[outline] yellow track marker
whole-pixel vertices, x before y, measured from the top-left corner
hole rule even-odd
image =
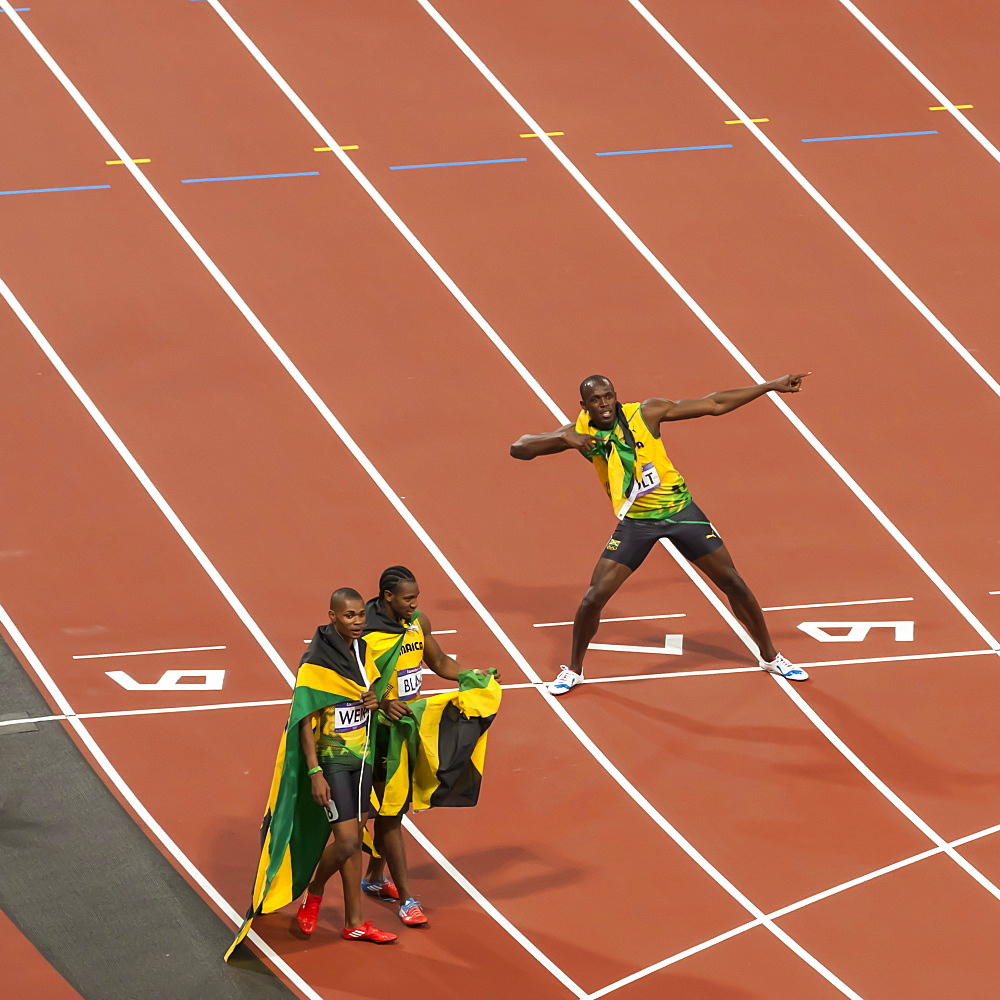
[[[544,135],[549,136],[563,136],[566,134],[561,131],[555,131],[553,132],[545,132]],[[520,134],[520,138],[531,138],[540,137],[535,133],[529,133],[525,134]]]
[[[148,163],[152,160],[148,158],[140,158],[138,159],[134,159],[130,162],[137,164],[142,163]],[[105,161],[106,165],[124,165],[124,161],[120,160],[108,160],[110,161]]]
[[[355,150],[359,149],[359,145],[344,145],[339,147],[342,150]],[[319,152],[328,152],[332,151],[332,147],[314,147],[314,151]]]
[[[970,104],[968,105],[954,105],[955,109],[961,110],[968,109],[972,109],[974,106]],[[945,106],[934,106],[927,109],[933,111],[949,110],[949,108]]]
[[[771,121],[769,118],[757,118],[755,119],[749,119],[750,122],[755,123],[763,123]],[[731,121],[727,121],[724,123],[728,125],[737,124],[744,124],[743,120],[732,120]]]

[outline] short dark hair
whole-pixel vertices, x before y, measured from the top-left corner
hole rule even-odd
[[[362,595],[355,589],[348,587],[342,587],[333,592],[330,599],[330,606],[331,610],[335,610],[347,601],[355,600],[363,602]]]
[[[387,568],[381,575],[379,581],[379,588],[378,597],[380,601],[387,590],[394,594],[397,592],[400,583],[410,581],[415,582],[415,577],[411,570],[403,566],[397,565]]]
[[[609,387],[613,390],[614,388],[613,384],[608,377],[601,375],[592,375],[583,380],[579,387],[580,399],[584,400],[587,388],[593,388],[599,385],[605,385]]]

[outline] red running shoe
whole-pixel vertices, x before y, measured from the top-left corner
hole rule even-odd
[[[344,939],[351,940],[368,941],[378,944],[391,943],[397,939],[397,935],[375,928],[370,921],[366,921],[359,927],[351,929],[345,927],[340,934]]]
[[[362,891],[366,894],[384,901],[399,901],[398,889],[389,877],[380,882],[370,882],[363,878],[361,884]]]
[[[401,920],[406,926],[416,928],[426,928],[428,924],[427,918],[422,911],[418,902],[414,897],[410,897],[399,907],[399,915]]]
[[[297,913],[297,920],[299,927],[304,934],[311,935],[315,930],[318,920],[319,909],[323,898],[321,895],[313,895],[307,893],[305,901],[301,905]]]

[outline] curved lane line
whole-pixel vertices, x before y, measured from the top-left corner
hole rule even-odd
[[[974,356],[871,246],[860,235],[791,161],[739,107],[735,101],[681,45],[639,0],[625,0],[650,26],[720,100],[736,114],[746,119],[746,127],[771,155],[822,210],[953,349],[996,395],[1000,396],[1000,383]],[[422,6],[429,6],[420,0]]]

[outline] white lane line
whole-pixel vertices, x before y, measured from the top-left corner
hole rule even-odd
[[[765,380],[704,310],[640,239],[560,148],[552,141],[481,59],[427,0],[416,0],[525,124],[549,150],[649,264],[670,286],[745,371],[759,382]],[[1000,653],[1000,643],[979,620],[897,527],[782,399],[769,394],[773,403],[897,542],[974,630],[990,649]],[[946,842],[867,766],[826,723],[786,679],[771,675],[800,710],[840,753],[889,801],[914,825],[939,847]],[[757,652],[756,646],[743,627],[671,543],[661,540],[677,563],[716,609],[754,656]],[[1000,889],[952,849],[945,852],[988,892],[1000,901]],[[706,77],[703,70],[677,45],[678,50]],[[731,103],[734,113],[746,118],[738,107]],[[637,0],[628,0],[638,9]],[[560,423],[569,423],[563,414]],[[720,98],[730,99],[720,90]]]
[[[851,0],[838,0],[843,7],[936,99],[938,103],[948,111],[954,119],[996,162],[1000,163],[1000,151],[956,106],[901,50]]]
[[[0,279],[0,292],[25,326],[43,349],[50,361],[111,443],[121,445],[115,449],[152,498],[186,546],[197,556],[202,555],[198,560],[223,597],[237,613],[264,653],[279,671],[290,687],[294,687],[295,675],[290,672],[256,622],[251,618],[230,587],[214,568],[178,517],[173,512],[134,457],[125,448],[117,434],[86,393],[7,286]],[[584,997],[585,991],[580,987],[544,953],[463,878],[460,883],[478,904],[495,920],[534,958],[577,997]],[[148,827],[222,909],[239,926],[243,919],[194,868],[173,842],[136,799],[136,811],[145,818],[149,817]],[[67,720],[80,734],[113,782],[118,783],[121,779],[60,693],[58,699]],[[409,511],[396,498],[370,461],[357,447],[330,412],[337,431],[357,459],[370,473],[389,500],[409,518]],[[29,647],[4,611],[0,621],[9,623],[8,632],[28,656]],[[264,953],[283,969],[287,968],[252,931],[251,937]],[[51,679],[32,652],[30,662],[38,665],[38,676],[47,684]],[[441,864],[447,860],[421,835],[425,847]],[[440,552],[414,519],[415,530],[435,551]],[[122,793],[131,802],[134,796],[121,782]],[[404,819],[407,828],[415,832],[410,820]],[[298,977],[289,970],[288,974],[298,982]],[[455,867],[448,862],[447,871],[453,871]],[[54,684],[49,690],[56,691]]]
[[[904,602],[909,602],[915,599],[911,597],[901,597],[903,598],[881,599],[840,602],[795,605],[789,606],[779,606],[762,608],[763,611],[777,611],[832,607],[838,607],[842,606],[847,607],[878,604]]]
[[[267,345],[391,503],[527,676],[537,684],[541,679],[422,526],[389,487],[388,483],[281,348],[185,229],[182,234],[231,297]],[[607,772],[656,824],[732,897],[754,915],[764,918],[763,913],[696,850],[625,777],[578,724],[542,686],[538,689],[552,709]],[[423,248],[348,159],[345,165],[372,196],[448,287],[548,408],[565,423],[566,418],[521,362],[488,326],[464,295]],[[218,1],[208,0],[247,50],[337,155],[338,144]],[[786,933],[765,919],[764,926],[790,949],[845,995],[854,998],[859,996]],[[532,123],[532,129],[550,144],[551,139],[543,135],[540,127]],[[152,188],[140,173],[144,187]],[[178,233],[184,228],[177,219]]]
[[[0,294],[21,322],[52,365],[88,413],[174,530],[179,536],[249,632],[264,650],[290,683],[294,683],[294,676],[282,662],[277,652],[189,531],[168,503],[104,416],[19,302],[5,282],[0,278]],[[121,158],[127,167],[136,169],[120,146]],[[38,44],[32,35],[33,45]],[[0,6],[7,1],[0,0]]]
[[[900,870],[942,853],[943,848],[933,848],[853,879],[774,911],[767,915],[772,919],[776,919],[886,875]],[[585,1000],[595,1000],[691,956],[709,949],[717,944],[737,936],[760,925],[758,921],[750,921],[616,981],[590,994]],[[1000,832],[1000,824],[950,842],[949,847],[954,848]]]
[[[735,101],[681,45],[639,0],[625,0],[687,65],[716,96],[726,106],[743,121],[747,129],[825,213],[951,347],[994,393],[1000,396],[1000,383],[974,356],[871,246],[860,235],[763,131],[749,119]]]
[[[222,644],[217,646],[210,646],[147,650],[96,654],[74,655],[72,659],[77,660],[103,658],[109,658],[174,653],[188,652],[210,650],[223,650],[228,648]]]
[[[78,713],[74,717],[85,719],[93,719],[209,711],[227,709],[280,706],[289,704],[287,697],[282,699],[231,703],[213,703],[200,705]],[[586,684],[599,684],[747,673],[757,673],[760,667],[733,667],[631,675],[587,677]],[[804,668],[886,662],[902,660],[919,660],[984,655],[993,655],[993,650],[974,650],[939,653],[797,663]],[[0,721],[0,727],[13,726],[26,722],[34,723],[67,720],[65,715],[44,716]],[[548,683],[543,681],[510,684],[501,683],[500,687],[505,691],[537,688]],[[454,688],[441,689],[426,689],[425,694],[429,695],[452,692]],[[435,677],[433,671],[423,671]]]
[[[605,618],[598,619],[601,623],[614,622],[668,619],[686,617],[685,613],[677,613],[673,614],[653,615]],[[538,628],[574,625],[572,621],[539,623],[533,624],[532,628]]]
[[[430,633],[433,635],[452,634],[457,634],[458,629],[447,629],[445,630],[434,630]]]
[[[762,375],[675,277],[641,240],[580,170],[554,142],[536,127],[537,123],[478,56],[427,0],[414,0],[424,9],[526,125],[538,133],[538,140],[567,171],[643,258],[671,288],[744,371],[759,383],[765,381]],[[778,394],[770,393],[768,398],[916,564],[990,648],[1000,652],[1000,644],[899,529]],[[559,413],[560,423],[569,422],[565,414]],[[734,111],[741,113],[733,104]]]
[[[223,275],[154,188],[132,163],[123,147],[99,118],[65,74],[22,21],[15,18],[18,29],[52,71],[144,189],[237,307],[364,468],[479,614],[504,644],[525,673],[536,681],[541,680],[522,655],[503,633],[499,626],[423,528],[389,488],[385,479],[351,438],[331,411]],[[859,997],[788,935],[770,922],[762,912],[704,858],[652,806],[610,761],[568,713],[542,687],[541,692],[556,713],[604,768],[648,815],[736,900],[754,915],[763,917],[763,925],[846,996]],[[209,0],[259,62],[280,85],[290,90],[216,0]],[[539,951],[534,957],[564,982],[571,981]],[[258,641],[269,655],[278,655],[262,635]],[[521,364],[525,379],[541,393],[541,388]],[[287,668],[276,658],[276,665],[287,677]]]
[[[314,389],[215,264],[144,175],[137,169],[126,151],[23,21],[17,20],[17,28],[42,59],[130,172],[213,277],[252,327],[390,502],[528,677],[539,683],[541,679],[423,528]],[[681,835],[623,775],[576,722],[542,686],[538,690],[567,727],[635,803],[709,875],[753,916],[764,918],[763,912],[719,872]],[[791,937],[765,919],[764,926],[845,995],[855,1000],[862,1000]],[[502,925],[542,966],[579,997],[585,994],[577,984],[507,921]],[[209,1],[255,58],[280,86],[291,94],[291,90],[216,0]],[[255,638],[290,683],[294,683],[270,642],[253,622]],[[524,379],[541,395],[544,391],[504,344],[508,359],[520,366]],[[237,597],[219,577],[220,590],[232,604]],[[91,402],[87,412],[100,416],[100,426],[114,433]],[[50,351],[68,377],[73,378],[50,346]],[[184,529],[184,542],[194,544],[190,534]],[[37,330],[18,303],[21,315]],[[549,400],[551,410],[559,412],[553,401]],[[174,515],[173,526],[183,528]],[[336,142],[327,143],[337,154]],[[493,908],[487,912],[496,917],[498,911]],[[139,468],[132,458],[132,471]],[[81,399],[88,399],[80,388]],[[70,723],[83,726],[75,719]]]
[[[12,16],[19,31],[166,218],[283,367],[436,560],[452,578],[503,645],[513,646],[411,513],[311,385],[150,182],[135,165],[126,150],[25,23],[16,14]],[[0,281],[0,292],[81,403],[177,533],[290,687],[294,686],[295,676],[280,658],[279,654],[195,541],[109,423],[4,282]],[[586,992],[491,905],[485,909],[534,959],[579,998]],[[518,652],[517,662],[536,682],[541,680]],[[525,369],[523,377],[542,390]],[[82,727],[82,723],[70,718],[70,724]],[[238,915],[235,920],[237,927],[243,920]],[[0,7],[7,6],[7,0],[0,0]],[[414,829],[408,819],[404,821],[408,828]],[[486,898],[477,893],[476,902]],[[223,13],[214,0],[208,0]]]
[[[159,824],[117,771],[72,707],[64,695],[4,608],[0,605],[0,622],[32,670],[48,691],[78,736],[112,784],[116,787],[137,817],[157,839],[220,912],[235,926],[239,926],[244,919],[194,864]],[[264,956],[310,1000],[325,1000],[252,929],[248,936]]]
[[[995,591],[993,592],[987,592],[991,595],[1000,595],[1000,591]]]
[[[258,707],[288,705],[288,697],[279,700],[254,701],[231,703],[217,703],[189,706],[137,709],[97,712],[73,713],[72,718],[95,719],[157,715]],[[51,716],[32,717],[20,720],[0,721],[0,727],[14,725],[20,722],[34,722],[67,721],[70,717],[66,715],[49,715]]]

